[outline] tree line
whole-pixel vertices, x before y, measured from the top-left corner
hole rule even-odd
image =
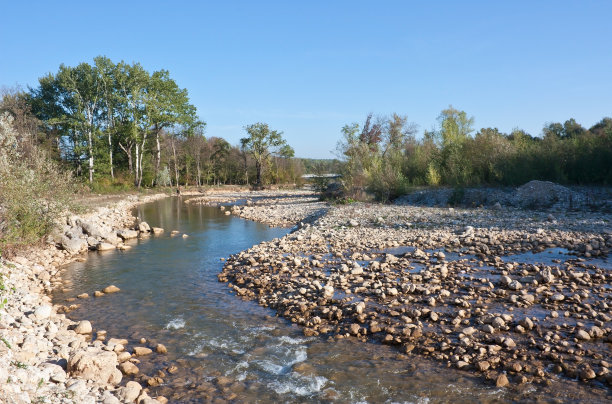
[[[19,127],[21,121],[28,122],[27,130],[36,134],[37,143],[44,145],[52,157],[61,162],[80,178],[96,189],[106,186],[132,184],[137,187],[190,185],[287,183],[299,181],[304,168],[299,160],[294,159],[294,151],[282,137],[282,132],[272,130],[263,122],[244,127],[247,135],[238,145],[231,145],[221,137],[205,137],[206,123],[198,117],[195,106],[191,104],[187,90],[178,86],[166,69],[150,73],[138,63],[114,62],[100,55],[91,64],[84,62],[73,67],[62,64],[56,73],[50,73],[40,78],[37,86],[26,91],[6,91],[0,103],[0,110],[9,111],[15,119],[13,124]]]
[[[560,123],[546,124],[540,137],[533,136],[520,129],[515,129],[509,134],[500,132],[497,128],[483,128],[474,133],[474,119],[465,112],[450,106],[439,114],[436,130],[424,130],[422,137],[417,139],[417,127],[404,116],[393,114],[389,117],[374,117],[370,113],[362,125],[354,123],[342,127],[342,139],[338,144],[338,153],[345,163],[343,180],[346,190],[355,198],[366,192],[372,192],[379,200],[388,200],[405,193],[413,186],[435,186],[442,185],[458,187],[488,185],[510,186],[519,185],[534,179],[551,181],[566,184],[612,184],[612,118],[604,118],[587,130],[573,119]]]

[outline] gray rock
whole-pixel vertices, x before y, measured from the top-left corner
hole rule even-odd
[[[146,233],[151,231],[151,228],[148,223],[143,221],[138,224],[138,229],[140,232],[144,232]]]
[[[110,233],[110,229],[104,227],[96,223],[89,222],[78,219],[77,223],[82,229],[84,233],[90,236],[100,238],[104,238]]]
[[[87,241],[79,238],[75,239],[71,239],[65,236],[61,238],[60,244],[64,250],[71,254],[77,254],[88,249],[88,245]]]
[[[123,229],[118,231],[117,230],[117,235],[124,240],[133,239],[138,237],[138,231],[134,230],[127,229]]]
[[[112,244],[104,242],[102,242],[97,244],[96,249],[99,251],[107,251],[116,249],[116,247]]]
[[[50,317],[52,313],[52,307],[48,305],[40,305],[34,312],[34,316],[39,320],[41,320],[46,319]]]
[[[590,335],[584,330],[583,331],[582,329],[577,331],[576,336],[579,340],[584,340],[586,341],[591,339]]]

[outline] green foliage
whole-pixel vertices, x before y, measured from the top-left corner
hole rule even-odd
[[[10,343],[3,337],[0,337],[0,341],[1,341],[5,344],[8,349],[12,349],[12,347]]]
[[[12,360],[11,365],[21,369],[27,369],[28,365],[19,361],[13,361]]]
[[[13,119],[10,114],[5,113],[0,116],[0,247],[11,245],[28,244],[38,241],[53,228],[55,219],[71,205],[71,196],[73,192],[70,175],[59,168],[57,164],[50,159],[45,152],[30,141],[31,135],[17,132],[12,125]]]
[[[388,119],[379,118],[372,124],[372,114],[369,114],[362,128],[357,122],[342,128],[343,138],[338,145],[338,154],[346,159],[342,172],[343,185],[349,197],[361,199],[369,193],[373,194],[376,199],[385,202],[407,192],[410,185],[404,167],[407,145],[413,140],[412,136],[415,131],[415,125],[407,123],[407,119],[396,114]]]
[[[163,169],[158,172],[156,179],[156,184],[160,186],[170,186],[171,184],[170,172],[169,171],[168,166],[164,166]]]
[[[114,178],[114,169],[118,162],[127,164],[135,185],[140,187],[145,179],[153,181],[160,165],[161,152],[159,138],[162,131],[179,126],[187,133],[192,133],[205,124],[197,119],[195,107],[189,103],[187,90],[179,88],[166,69],[149,74],[140,64],[114,63],[108,58],[99,56],[94,59],[94,64],[81,63],[75,67],[61,65],[57,74],[39,78],[39,86],[31,91],[30,96],[33,112],[44,122],[46,131],[56,137],[63,159],[71,162],[77,173],[87,172],[89,184],[96,178],[109,175]],[[154,174],[145,172],[144,164],[151,162],[145,157],[150,150],[150,142],[154,137],[156,141],[155,164],[150,166]],[[123,152],[127,158],[123,161],[117,158],[117,154]]]
[[[103,177],[94,181],[93,183],[89,185],[91,192],[99,194],[114,194],[123,192],[127,192],[133,190],[133,186],[132,182],[120,176],[118,176],[113,180],[107,177]]]
[[[322,176],[317,176],[312,179],[312,183],[314,190],[318,193],[323,193],[328,187],[330,183],[333,179],[328,177]]]
[[[343,162],[337,159],[314,159],[300,158],[299,160],[303,166],[305,173],[312,174],[336,174],[340,173],[343,169]]]
[[[244,128],[249,136],[241,139],[241,143],[242,149],[251,155],[255,161],[256,173],[256,179],[255,186],[262,186],[262,170],[268,162],[269,157],[274,154],[281,155],[286,158],[293,156],[294,153],[292,148],[286,144],[286,142],[282,137],[282,132],[270,129],[267,123],[255,123]]]
[[[451,194],[447,202],[449,206],[456,206],[460,205],[463,201],[465,197],[465,189],[462,187],[456,187]]]
[[[379,119],[375,125],[371,125],[371,114],[366,119],[367,132],[357,124],[346,125],[342,130],[343,137],[338,146],[339,155],[344,158],[343,182],[348,194],[354,197],[366,190],[374,194],[382,202],[408,191],[412,185],[448,185],[456,187],[449,204],[455,204],[461,201],[463,187],[470,185],[519,185],[535,179],[574,184],[612,184],[612,118],[605,118],[590,129],[585,129],[572,118],[562,123],[549,123],[543,128],[543,138],[533,137],[518,128],[507,135],[494,128],[483,128],[472,137],[473,118],[468,117],[465,112],[450,107],[439,114],[439,129],[424,132],[422,139],[417,141],[412,135],[414,127],[406,124],[406,120],[394,114],[389,120]],[[371,128],[382,127],[380,133]]]

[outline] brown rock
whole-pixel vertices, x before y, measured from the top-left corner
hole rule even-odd
[[[587,341],[591,339],[589,334],[584,330],[580,329],[576,334],[576,336],[578,339]]]
[[[158,354],[165,354],[167,353],[167,349],[163,344],[159,343],[156,347],[155,349]]]
[[[496,386],[499,387],[505,387],[509,385],[509,382],[507,377],[506,374],[502,373],[497,377],[496,382]]]
[[[114,285],[110,285],[103,289],[103,292],[106,294],[118,292],[120,291],[120,289]]]
[[[150,348],[144,347],[134,347],[133,350],[134,355],[139,356],[143,356],[148,355],[152,353],[152,351]]]
[[[117,355],[117,359],[120,363],[128,360],[133,356],[128,352],[122,352]]]
[[[160,377],[151,377],[147,379],[147,384],[151,387],[155,387],[160,385],[165,381]]]
[[[139,370],[137,366],[131,362],[127,361],[123,362],[119,365],[119,368],[124,375],[134,375],[139,373]]]
[[[125,402],[132,402],[138,398],[143,387],[138,383],[134,381],[127,382],[125,387],[121,387],[118,391],[118,397]]]
[[[589,367],[587,367],[582,369],[581,368],[579,375],[580,379],[585,380],[593,379],[596,377],[596,373]]]
[[[79,351],[69,357],[67,366],[73,377],[80,377],[87,380],[92,380],[101,384],[109,384],[116,385],[121,381],[122,377],[121,373],[117,368],[117,357],[114,352],[104,351],[97,352]]]

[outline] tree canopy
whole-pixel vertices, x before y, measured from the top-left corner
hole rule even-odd
[[[241,139],[242,148],[252,156],[255,162],[256,172],[256,186],[261,186],[262,182],[261,173],[270,156],[274,154],[288,158],[294,156],[294,151],[286,142],[282,137],[283,133],[275,130],[270,130],[268,124],[264,123],[255,123],[244,128],[249,136]]]

